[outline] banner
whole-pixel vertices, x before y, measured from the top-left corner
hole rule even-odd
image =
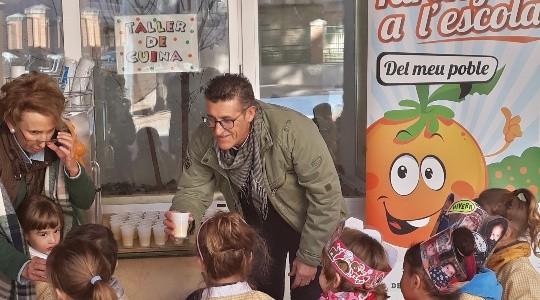
[[[480,192],[489,187],[528,188],[539,198],[540,176],[540,90],[537,85],[540,72],[540,4],[536,1],[503,0],[499,1],[475,0],[464,1],[440,0],[369,0],[369,18],[367,114],[368,126],[366,136],[366,223],[380,231],[385,241],[402,248],[400,265],[406,248],[429,237],[450,192],[455,195],[456,200],[475,198]],[[400,298],[399,283],[402,267],[398,264],[386,280],[392,298]]]
[[[115,16],[115,35],[117,68],[118,74],[185,72],[194,72],[199,70],[198,38],[196,14],[176,14],[172,15],[156,15],[122,16]]]

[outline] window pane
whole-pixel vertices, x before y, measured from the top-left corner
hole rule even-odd
[[[203,89],[211,78],[221,73],[229,72],[228,17],[227,1],[210,0],[194,1],[185,0],[161,1],[129,1],[81,0],[81,27],[83,54],[96,59],[95,83],[96,122],[98,161],[101,166],[103,195],[120,195],[166,193],[175,192],[177,179],[181,171],[182,158],[191,132],[199,125],[205,112]],[[116,58],[118,53],[115,39],[114,16],[125,16],[175,14],[189,14],[197,14],[198,29],[200,72],[176,73],[118,74]]]
[[[30,1],[6,0],[0,4],[0,47],[2,51],[3,63],[0,69],[3,78],[16,77],[28,71],[39,71],[55,75],[60,75],[63,58],[62,10],[61,0],[45,1]]]
[[[263,101],[289,107],[313,119],[326,143],[333,158],[341,180],[344,196],[360,196],[364,194],[363,175],[362,149],[364,123],[360,122],[361,107],[357,95],[357,64],[355,56],[356,22],[356,1],[339,0],[325,1],[304,1],[260,0],[259,7],[260,81],[260,93]]]

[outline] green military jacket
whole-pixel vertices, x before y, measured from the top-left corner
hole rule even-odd
[[[339,222],[345,215],[345,205],[338,176],[331,156],[325,143],[313,121],[292,110],[278,106],[257,102],[261,109],[256,112],[262,112],[264,123],[263,129],[259,137],[265,177],[265,185],[269,200],[279,215],[301,235],[297,257],[307,264],[314,266],[319,265],[323,247]],[[188,148],[177,192],[172,201],[172,209],[191,212],[198,225],[203,214],[212,201],[214,191],[221,191],[224,195],[230,210],[243,213],[239,200],[226,171],[219,166],[216,153],[211,129],[202,124],[192,135]]]

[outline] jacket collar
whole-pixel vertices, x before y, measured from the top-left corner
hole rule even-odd
[[[261,151],[261,153],[263,153],[274,144],[269,130],[269,125],[270,123],[267,115],[265,111],[266,104],[260,100],[256,100],[257,113],[260,113],[262,116],[263,122],[261,122],[261,125],[259,129],[259,143]]]

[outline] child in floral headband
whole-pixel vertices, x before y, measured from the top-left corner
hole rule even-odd
[[[381,282],[391,270],[391,265],[395,262],[396,250],[387,245],[383,246],[380,234],[377,231],[363,228],[362,221],[354,218],[350,218],[340,225],[324,249],[322,257],[322,270],[319,280],[323,293],[319,300],[360,300],[367,299],[371,300],[388,298],[385,285]]]

